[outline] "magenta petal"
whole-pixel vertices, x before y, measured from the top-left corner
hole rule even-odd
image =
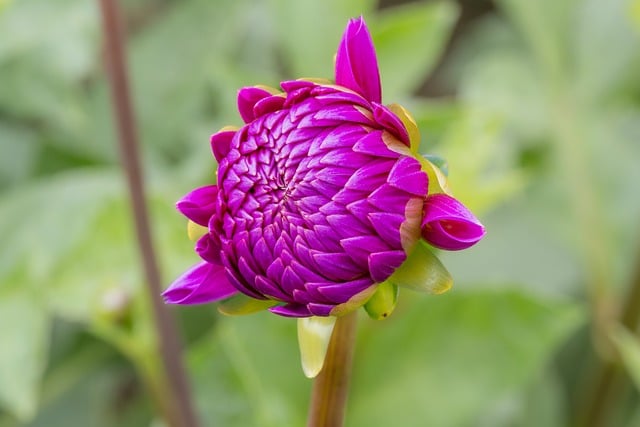
[[[214,240],[210,234],[206,233],[196,242],[195,249],[196,253],[204,260],[211,263],[221,265],[220,251],[221,249],[218,239]]]
[[[206,262],[202,262],[194,266],[173,282],[168,289],[163,292],[163,296],[166,303],[175,304],[196,304],[212,302],[227,298],[232,296],[238,292],[227,279],[223,267],[211,264]]]
[[[406,254],[402,251],[389,251],[385,252],[372,253],[369,257],[369,269],[371,276],[374,281],[379,283],[384,281],[403,263],[406,258]]]
[[[339,304],[347,302],[355,295],[365,290],[373,285],[371,279],[367,278],[321,287],[317,290],[330,301],[335,304]]]
[[[394,187],[405,191],[416,196],[423,197],[427,195],[428,183],[428,177],[426,173],[421,170],[420,164],[415,158],[406,156],[401,158],[396,162],[388,176],[388,183]]]
[[[181,213],[194,222],[204,227],[207,227],[210,219],[216,212],[218,189],[216,185],[211,185],[194,189],[180,200],[176,203],[176,207]]]
[[[485,234],[484,227],[476,217],[459,201],[443,193],[438,193],[427,197],[424,207],[424,218],[422,224],[422,236],[427,242],[436,247],[447,250],[459,250],[467,248],[478,242]]]
[[[246,87],[239,90],[237,99],[238,109],[240,114],[245,123],[249,123],[255,119],[254,106],[261,100],[272,95],[271,93],[264,89],[256,87]]]
[[[211,148],[215,158],[219,162],[228,154],[230,150],[231,142],[236,132],[235,130],[230,130],[226,131],[221,131],[211,136],[210,141]]]
[[[282,109],[285,99],[284,97],[275,95],[273,95],[262,99],[255,104],[253,109],[255,117],[259,117],[276,111]]]
[[[335,305],[325,304],[313,303],[309,303],[307,306],[312,315],[325,317],[331,315],[331,311],[335,308]]]
[[[281,306],[275,306],[268,309],[272,313],[287,317],[309,317],[312,315],[308,308],[304,305],[292,303]]]
[[[381,102],[381,85],[377,61],[373,42],[365,23],[364,18],[350,19],[338,48],[335,67],[335,80],[337,84],[352,90],[358,93],[371,102]]]
[[[373,107],[374,120],[381,125],[408,146],[410,145],[410,140],[408,132],[403,122],[386,106],[379,104],[374,104]]]

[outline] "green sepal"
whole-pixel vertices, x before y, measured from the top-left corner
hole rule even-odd
[[[249,297],[243,294],[237,294],[237,295],[219,302],[217,307],[219,312],[225,315],[244,315],[253,313],[264,310],[277,304],[278,302],[270,299],[262,300]]]
[[[435,155],[429,154],[425,154],[424,157],[441,171],[445,177],[448,177],[448,164],[447,160],[442,157]]]
[[[421,164],[422,169],[428,176],[429,181],[428,188],[428,194],[443,193],[451,195],[446,174],[426,157],[422,155],[418,155],[417,157]]]
[[[397,303],[399,290],[398,286],[388,281],[386,281],[379,284],[377,290],[364,306],[365,310],[372,319],[379,320],[386,318],[393,312]]]
[[[453,280],[450,274],[439,260],[429,249],[424,241],[420,240],[415,246],[415,248],[402,265],[392,274],[387,281],[402,287],[414,290],[435,294],[440,294],[445,292],[451,288]]]
[[[317,376],[322,369],[334,326],[337,317],[331,316],[327,317],[311,316],[313,317],[299,318],[297,323],[298,337],[298,342],[300,351],[302,368],[305,376],[308,378],[313,378]]]
[[[333,316],[340,317],[350,313],[359,308],[374,294],[377,286],[373,285],[354,295],[347,301],[343,303],[337,305],[331,310],[330,315]]]

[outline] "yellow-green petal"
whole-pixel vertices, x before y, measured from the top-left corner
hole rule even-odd
[[[417,124],[415,120],[409,111],[399,104],[388,104],[388,108],[402,121],[406,128],[409,136],[411,152],[417,154],[419,149],[420,141],[420,133]]]
[[[435,255],[429,249],[426,244],[421,240],[405,261],[391,276],[388,281],[402,287],[433,294],[441,294],[452,288],[453,280],[450,274]]]
[[[309,378],[313,378],[317,376],[322,369],[336,319],[334,316],[326,317],[312,316],[314,317],[299,318],[297,323],[298,335],[298,340],[300,351],[302,367],[305,376]]]
[[[338,317],[346,315],[359,308],[373,295],[377,287],[373,285],[354,295],[347,301],[341,304],[336,305],[330,312],[331,316],[335,316]]]
[[[304,77],[302,78],[295,79],[298,81],[306,81],[321,85],[331,85],[334,83],[329,79],[317,77]]]
[[[243,294],[238,294],[220,302],[217,307],[219,312],[226,315],[244,315],[253,313],[267,309],[277,304],[277,301],[268,299],[266,300],[262,300],[249,297]]]
[[[440,169],[427,159],[420,155],[417,156],[417,157],[421,164],[423,171],[428,174],[429,183],[428,194],[443,193],[451,195],[451,191],[450,191],[447,178],[445,175]]]
[[[380,283],[376,291],[364,306],[365,310],[372,319],[379,320],[386,318],[392,313],[396,305],[398,297],[398,286],[388,281]]]
[[[189,219],[187,226],[187,232],[188,236],[191,241],[197,241],[208,232],[208,229],[190,220]]]

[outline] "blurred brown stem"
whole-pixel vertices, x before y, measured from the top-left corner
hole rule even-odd
[[[357,320],[357,311],[337,318],[328,349],[323,369],[314,381],[308,418],[307,427],[339,427],[343,425],[350,380],[355,343]]]
[[[580,406],[581,410],[576,423],[577,427],[606,427],[608,416],[623,389],[623,373],[616,361],[600,359],[596,359],[596,365],[585,393],[584,400]],[[640,246],[637,253],[636,267],[620,316],[620,323],[630,331],[636,331],[640,320]]]
[[[103,25],[106,59],[113,107],[118,129],[121,159],[126,174],[138,243],[144,269],[149,297],[151,302],[159,348],[162,359],[163,373],[165,383],[162,401],[164,407],[160,408],[164,413],[167,423],[172,427],[197,427],[197,420],[191,402],[188,382],[181,356],[181,345],[173,319],[161,298],[161,280],[153,246],[145,199],[144,188],[138,149],[138,140],[135,120],[129,94],[122,29],[117,0],[99,0]]]

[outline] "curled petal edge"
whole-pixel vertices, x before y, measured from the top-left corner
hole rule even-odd
[[[433,194],[427,197],[424,206],[424,217],[422,223],[422,237],[433,246],[447,250],[460,250],[468,248],[481,240],[485,233],[485,229],[478,219],[461,203],[451,196],[444,194]]]
[[[162,295],[166,303],[183,305],[198,304],[214,302],[224,299],[229,298],[238,293],[237,289],[231,285],[227,278],[223,267],[205,262],[202,262],[193,266],[179,277],[164,291]]]
[[[206,227],[211,217],[215,213],[218,190],[217,186],[212,185],[197,188],[188,193],[176,203],[176,208],[185,216],[192,221],[201,226]]]

